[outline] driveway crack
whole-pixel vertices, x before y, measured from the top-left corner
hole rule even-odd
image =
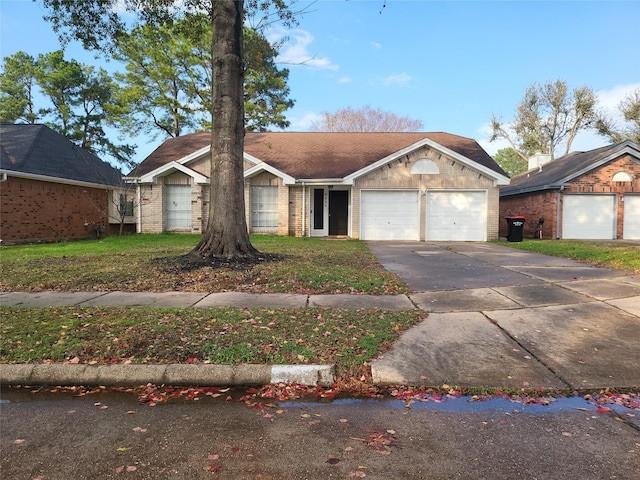
[[[533,359],[540,364],[570,389],[576,388],[565,379],[552,367],[546,363],[537,355],[533,352],[516,337],[512,335],[509,331],[502,327],[498,322],[493,320],[483,312],[481,312],[488,321],[496,326],[502,333],[504,335],[515,343],[525,352]]]

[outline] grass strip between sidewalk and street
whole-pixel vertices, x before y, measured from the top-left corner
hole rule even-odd
[[[0,363],[40,363],[44,362],[164,364],[168,363],[261,364],[333,364],[343,373],[356,369],[389,347],[398,335],[424,318],[424,312],[414,310],[398,312],[373,309],[359,310],[311,308],[299,309],[182,308],[114,307],[105,308],[55,307],[43,308],[3,307],[0,347]]]

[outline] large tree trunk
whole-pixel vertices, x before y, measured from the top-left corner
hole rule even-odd
[[[250,244],[245,215],[243,164],[244,129],[243,82],[243,0],[213,0],[214,4],[212,19],[213,36],[212,49],[213,74],[212,89],[212,115],[210,195],[210,205],[208,222],[201,241],[191,253],[200,257],[224,257],[228,259],[252,257],[258,254],[257,250]]]

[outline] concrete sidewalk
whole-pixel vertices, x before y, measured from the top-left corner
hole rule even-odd
[[[375,308],[397,310],[419,308],[428,313],[428,318],[401,336],[389,352],[372,362],[373,380],[378,384],[395,384],[436,386],[444,384],[472,387],[591,389],[640,387],[640,276],[486,243],[375,242],[368,245],[386,267],[410,285],[414,293],[408,296],[254,294],[228,292],[207,294],[180,292],[153,293],[111,292],[0,292],[0,304],[7,306],[139,306],[200,308],[216,306],[257,307],[280,307]],[[281,382],[331,385],[335,377],[333,366],[199,365],[0,365],[0,383],[49,384],[139,385],[144,383],[230,385],[264,384]]]

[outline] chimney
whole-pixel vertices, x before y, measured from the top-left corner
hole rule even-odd
[[[528,158],[528,170],[537,169],[541,170],[543,165],[553,160],[550,154],[544,154],[537,151],[534,155]]]

